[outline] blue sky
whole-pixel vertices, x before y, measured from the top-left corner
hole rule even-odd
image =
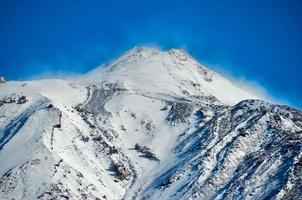
[[[155,44],[164,49],[173,48],[185,48],[192,56],[216,70],[223,71],[235,78],[251,80],[265,88],[269,94],[302,109],[302,82],[301,78],[302,48],[302,28],[301,24],[302,16],[302,3],[298,0],[254,0],[204,1],[200,0],[194,1],[163,1],[125,1],[87,1],[55,1],[11,0],[9,1],[0,1],[0,76],[4,76],[11,80],[23,80],[45,73],[84,73],[103,63],[113,59],[126,50],[134,46]]]

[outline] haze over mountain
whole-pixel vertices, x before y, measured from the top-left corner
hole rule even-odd
[[[184,51],[179,49],[164,51],[154,48],[136,47],[102,67],[68,81],[55,79],[28,81],[11,81],[0,84],[0,199],[234,199],[302,199],[302,111],[286,106],[269,103],[241,88],[224,77],[200,64]]]

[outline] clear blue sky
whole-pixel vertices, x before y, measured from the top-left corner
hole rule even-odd
[[[108,61],[135,45],[156,44],[163,48],[180,47],[185,48],[198,60],[213,66],[222,66],[235,77],[243,76],[249,80],[253,80],[265,87],[271,95],[289,102],[296,107],[302,108],[302,80],[301,76],[302,50],[302,1],[288,0],[238,0],[204,1],[200,0],[192,1],[188,0],[184,1],[158,1],[154,0],[146,1],[116,1],[112,0],[84,1],[57,1],[11,0],[7,1],[1,0],[0,5],[0,75],[12,80],[26,79],[46,71],[54,73],[61,71],[80,73],[86,72],[100,64]]]

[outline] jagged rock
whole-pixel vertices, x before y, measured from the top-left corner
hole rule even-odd
[[[53,128],[61,128],[61,124],[57,124],[53,126],[55,127]]]
[[[165,107],[161,108],[161,111],[164,111],[168,110],[168,106],[163,106]]]
[[[88,142],[89,141],[89,137],[87,136],[82,135],[81,140],[85,142]]]
[[[110,155],[115,154],[119,153],[118,152],[118,149],[114,146],[111,147],[110,145],[109,149],[109,153]]]
[[[143,154],[142,157],[144,157],[148,159],[153,160],[159,161],[159,160],[156,155],[153,152],[152,153],[150,148],[146,146],[142,146],[137,143],[136,142],[134,149],[139,152]]]
[[[137,143],[136,143],[134,148],[136,149],[134,150],[140,151],[141,150],[141,146]]]
[[[14,103],[19,104],[23,104],[27,102],[28,100],[28,98],[26,96],[22,95],[20,96],[15,94],[11,94],[9,97],[5,98],[2,101],[1,99],[2,104],[6,103],[7,104]]]
[[[27,102],[28,101],[27,97],[22,95],[23,96],[21,96],[16,99],[16,103],[19,104],[23,104]]]
[[[131,115],[132,118],[136,119],[137,118],[135,113],[132,112]]]
[[[167,117],[167,121],[168,121],[174,124],[187,122],[188,118],[192,115],[193,111],[194,108],[192,104],[188,103],[184,103],[176,102],[174,104],[173,102],[171,108]]]
[[[47,107],[48,109],[53,108],[53,104],[49,104]]]
[[[3,98],[3,103],[7,103],[7,104],[11,103],[15,103],[16,97],[18,97],[14,94],[12,94],[12,95],[4,99]]]
[[[123,180],[127,179],[131,174],[126,167],[122,162],[113,162],[112,165],[113,169],[116,174],[116,177],[120,180],[122,181]]]

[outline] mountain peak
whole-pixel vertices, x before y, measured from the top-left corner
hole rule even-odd
[[[172,48],[168,50],[168,53],[172,56],[174,56],[178,57],[183,60],[187,60],[188,58],[189,57],[190,57],[188,53],[183,49],[179,48],[180,49]]]
[[[182,49],[172,49],[165,51],[152,47],[134,47],[115,60],[106,65],[106,66],[92,72],[88,79],[90,84],[92,79],[99,83],[100,80],[110,82],[120,82],[126,88],[130,90],[160,94],[168,94],[171,96],[178,96],[189,99],[193,99],[201,97],[213,97],[222,103],[228,104],[232,105],[244,99],[252,99],[256,97],[237,87],[232,83],[218,74],[204,67]]]
[[[126,51],[121,57],[127,57],[144,58],[149,57],[155,55],[162,53],[162,54],[166,53],[170,55],[170,56],[174,56],[179,58],[182,60],[186,60],[189,58],[191,58],[187,52],[183,49],[179,48],[171,48],[167,50],[163,50],[159,48],[155,47],[147,46],[136,46]]]
[[[136,46],[132,48],[125,52],[122,56],[139,57],[144,57],[157,54],[161,52],[161,50],[157,48],[153,47],[143,46]]]

